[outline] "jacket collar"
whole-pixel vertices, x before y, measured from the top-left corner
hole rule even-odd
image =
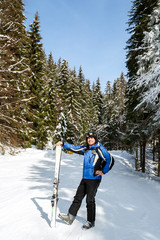
[[[97,142],[96,144],[89,146],[91,145],[88,145],[88,149],[92,150],[96,148],[100,147],[100,142]]]

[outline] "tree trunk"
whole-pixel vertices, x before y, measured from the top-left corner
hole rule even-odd
[[[145,152],[146,146],[146,142],[144,139],[143,141],[142,145],[143,143],[142,148],[142,172],[145,173]]]
[[[160,139],[159,139],[158,152],[158,177],[160,177]]]
[[[140,141],[140,168],[142,168],[142,162],[143,156],[142,147],[142,143]]]
[[[138,147],[136,147],[136,153],[135,164],[135,168],[137,172],[138,170],[138,164],[139,166],[138,161]]]
[[[153,151],[152,149],[153,157],[153,161],[155,161],[155,140],[153,140]]]

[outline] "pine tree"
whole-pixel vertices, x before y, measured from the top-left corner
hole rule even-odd
[[[36,13],[35,18],[33,22],[30,26],[29,37],[30,45],[29,52],[30,66],[32,73],[30,81],[30,88],[33,99],[30,105],[30,113],[28,116],[28,120],[33,122],[33,130],[31,134],[31,142],[32,144],[36,144],[38,147],[43,148],[48,139],[47,136],[47,128],[46,124],[44,120],[46,114],[44,105],[45,103],[45,98],[46,92],[44,91],[45,87],[46,79],[46,69],[45,71],[46,65],[46,59],[45,55],[41,41],[40,30],[40,25],[38,13]]]
[[[83,89],[83,85],[85,82],[85,78],[83,73],[82,66],[80,66],[79,68],[78,79],[80,84],[80,88],[81,86]]]
[[[103,107],[103,96],[101,90],[100,79],[98,78],[96,82],[96,84],[93,90],[93,104],[95,107],[98,117],[98,124],[101,124],[102,123]]]
[[[124,148],[125,124],[126,126],[126,105],[125,107],[126,99],[125,93],[126,89],[126,81],[124,77],[124,76],[123,72],[120,77],[115,80],[112,89],[110,83],[108,80],[106,87],[106,91],[104,95],[103,123],[100,127],[100,134],[103,141],[109,150],[110,149],[117,149]]]
[[[65,110],[66,108],[67,103],[66,101],[69,90],[68,82],[69,82],[70,75],[68,65],[68,63],[64,58],[60,66],[59,67],[59,73],[57,79],[56,77],[55,85],[57,94],[57,98],[58,98],[56,102],[57,102],[57,112],[60,113],[62,109]]]
[[[148,32],[148,24],[150,20],[150,17],[159,0],[141,0],[133,2],[133,6],[131,12],[129,25],[130,29],[129,30],[131,34],[131,38],[129,39],[127,48],[128,48],[127,60],[128,74],[129,79],[128,83],[127,92],[128,101],[127,106],[128,111],[127,118],[127,124],[128,128],[127,130],[128,138],[127,140],[129,145],[135,146],[137,147],[139,143],[142,150],[142,156],[141,160],[142,166],[142,172],[145,172],[145,150],[147,141],[149,137],[149,134],[147,130],[147,126],[149,121],[152,110],[148,108],[144,109],[143,107],[138,109],[137,107],[140,102],[141,91],[143,91],[143,87],[135,88],[136,80],[139,70],[139,59],[146,54],[147,48],[143,48],[143,41],[145,36],[145,32]]]
[[[28,83],[28,77],[29,71],[28,62],[26,56],[26,42],[27,36],[24,23],[25,17],[23,13],[24,9],[24,3],[20,0],[2,0],[0,3],[0,16],[1,20],[0,37],[0,43],[1,51],[0,56],[1,60],[0,71],[0,83],[1,87],[0,92],[0,97],[1,101],[0,108],[1,113],[0,120],[0,142],[6,144],[12,145],[23,144],[23,138],[22,133],[24,128],[26,128],[26,123],[24,115],[27,110],[29,98]]]
[[[146,138],[143,141],[143,152],[142,165],[141,163],[142,168],[142,172],[145,172],[145,150],[146,142],[156,138],[160,140],[160,89],[160,39],[160,3],[155,1],[153,10],[149,18],[148,29],[144,32],[144,36],[141,48],[145,50],[138,56],[138,69],[137,74],[135,78],[135,88],[138,92],[140,89],[139,103],[135,109],[135,111],[142,111],[146,113],[146,117],[142,120],[143,127],[141,127],[141,130],[145,131]],[[160,169],[160,167],[157,168]]]
[[[116,124],[117,134],[117,138],[119,145],[120,146],[118,147],[119,149],[121,144],[122,148],[123,148],[124,143],[123,143],[125,135],[126,125],[126,93],[126,86],[127,84],[123,73],[122,72],[120,77],[115,81],[113,93],[114,103],[114,111],[115,117],[114,117]]]
[[[53,132],[56,126],[56,114],[57,116],[56,109],[56,91],[55,82],[58,76],[58,69],[57,65],[54,61],[53,58],[52,53],[50,53],[48,58],[47,65],[47,79],[45,87],[46,89],[45,88],[46,95],[46,99],[45,104],[47,108],[46,112],[47,116],[47,126],[48,124],[50,138],[54,137],[53,136]]]
[[[113,93],[113,89],[111,86],[111,85],[110,81],[107,81],[105,90],[104,99],[103,112],[102,121],[103,121],[99,128],[98,133],[99,131],[100,138],[104,145],[108,149],[112,149],[114,145],[113,140],[113,130],[116,130],[112,128],[112,121],[111,121],[113,113],[114,106]]]
[[[81,108],[81,132],[80,130],[81,136],[81,143],[84,144],[85,142],[85,137],[86,133],[90,130],[97,130],[98,123],[99,121],[98,116],[97,109],[95,105],[93,105],[93,90],[91,89],[90,82],[89,80],[86,80],[84,84],[83,96],[82,101],[84,98],[85,102],[85,105],[82,105]]]
[[[114,96],[115,104],[115,105],[117,109],[117,118],[119,123],[118,124],[119,128],[119,132],[123,133],[125,132],[126,116],[126,100],[127,102],[126,95],[126,89],[127,83],[126,81],[123,73],[121,73],[121,77],[116,80],[116,87],[115,85],[116,91]]]
[[[149,17],[151,14],[153,9],[157,3],[157,1],[151,0],[134,0],[132,8],[130,14],[129,26],[128,30],[131,36],[127,43],[127,47],[128,51],[127,58],[128,78],[129,78],[127,86],[127,99],[128,97],[127,106],[127,115],[128,137],[128,143],[133,146],[133,143],[137,143],[139,141],[146,141],[146,133],[144,124],[143,120],[148,118],[149,113],[141,109],[135,111],[136,106],[140,103],[140,99],[139,99],[142,88],[136,89],[134,88],[135,84],[135,79],[137,75],[138,67],[138,58],[147,50],[144,48],[142,48],[144,35],[145,31],[147,31],[148,27]]]
[[[57,130],[58,132],[57,127],[59,128],[59,119],[61,119],[62,115],[65,119],[65,134],[63,137],[65,141],[72,142],[74,141],[74,131],[76,127],[76,121],[75,123],[76,118],[75,113],[75,109],[77,104],[76,100],[75,87],[76,87],[75,80],[68,66],[68,62],[64,59],[61,64],[59,60],[58,69],[59,72],[55,81],[56,99],[55,106],[56,104],[56,129],[54,139],[57,139]]]
[[[94,93],[94,82],[92,88],[91,88],[89,79],[87,82],[86,80],[86,87],[87,91],[86,95],[87,103],[86,101],[87,105],[87,114],[89,118],[89,122],[88,129],[97,131],[98,133],[98,127],[99,121],[98,110],[97,112],[98,107],[95,107],[95,104],[93,103]]]
[[[80,65],[78,76],[77,78],[77,82],[79,89],[78,102],[79,102],[81,106],[80,105],[79,115],[80,113],[79,124],[79,141],[82,145],[85,141],[85,136],[89,129],[93,128],[93,124],[94,125],[94,129],[96,129],[95,123],[97,120],[96,116],[95,115],[95,110],[93,106],[92,97],[92,91],[90,85],[90,81],[85,79],[82,68]]]
[[[55,130],[54,133],[54,142],[61,141],[67,141],[67,127],[68,129],[66,116],[63,111],[64,110],[62,110],[57,121],[57,125]]]
[[[70,80],[68,84],[69,84],[69,90],[67,98],[67,108],[69,123],[70,127],[69,125],[70,131],[71,133],[69,134],[70,136],[69,142],[77,142],[79,138],[80,122],[80,114],[81,104],[79,101],[79,88],[77,79],[77,75],[75,69],[74,70],[70,72]]]
[[[85,87],[85,78],[83,73],[82,66],[79,67],[78,78],[78,84],[81,97],[81,101],[80,99],[82,107],[82,108],[85,107],[85,100],[86,100],[84,95]]]
[[[131,36],[127,42],[127,46],[126,48],[128,49],[127,58],[128,77],[130,81],[137,73],[138,67],[137,59],[137,56],[141,54],[141,52],[144,52],[144,49],[141,48],[144,36],[144,33],[147,29],[147,25],[149,21],[149,17],[155,5],[158,0],[134,0],[132,6],[132,8],[129,15],[130,18],[128,24],[129,26],[127,30],[131,35]]]
[[[150,20],[148,24],[148,31],[145,31],[143,40],[142,49],[146,49],[143,54],[138,56],[138,68],[137,75],[135,81],[135,89],[141,89],[140,98],[140,102],[136,109],[142,108],[146,110],[151,113],[148,116],[147,123],[145,124],[150,132],[149,135],[152,136],[160,129],[160,1],[154,9],[150,17]]]

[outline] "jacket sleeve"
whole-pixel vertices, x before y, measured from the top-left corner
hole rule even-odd
[[[77,146],[70,144],[66,142],[63,143],[63,148],[66,148],[64,149],[69,150],[75,153],[79,154],[84,155],[86,147],[87,146]]]
[[[103,169],[102,170],[105,175],[109,170],[110,165],[111,161],[111,157],[109,153],[106,149],[105,147],[101,146],[98,150],[98,152],[101,159],[102,157],[102,159],[105,163]]]

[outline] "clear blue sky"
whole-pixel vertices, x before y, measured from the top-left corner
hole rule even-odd
[[[40,26],[43,45],[47,55],[52,52],[54,60],[57,62],[60,57],[67,60],[69,64],[69,68],[73,69],[75,66],[77,73],[81,64],[85,78],[90,80],[91,84],[96,81],[99,76],[102,89],[104,92],[107,80],[111,81],[111,83],[120,76],[121,72],[127,73],[125,61],[126,61],[126,53],[124,49],[129,36],[126,31],[128,18],[128,12],[131,8],[131,0],[24,0],[25,6],[25,15],[27,18],[26,24],[27,28],[33,21],[36,12],[38,11],[40,19]]]

